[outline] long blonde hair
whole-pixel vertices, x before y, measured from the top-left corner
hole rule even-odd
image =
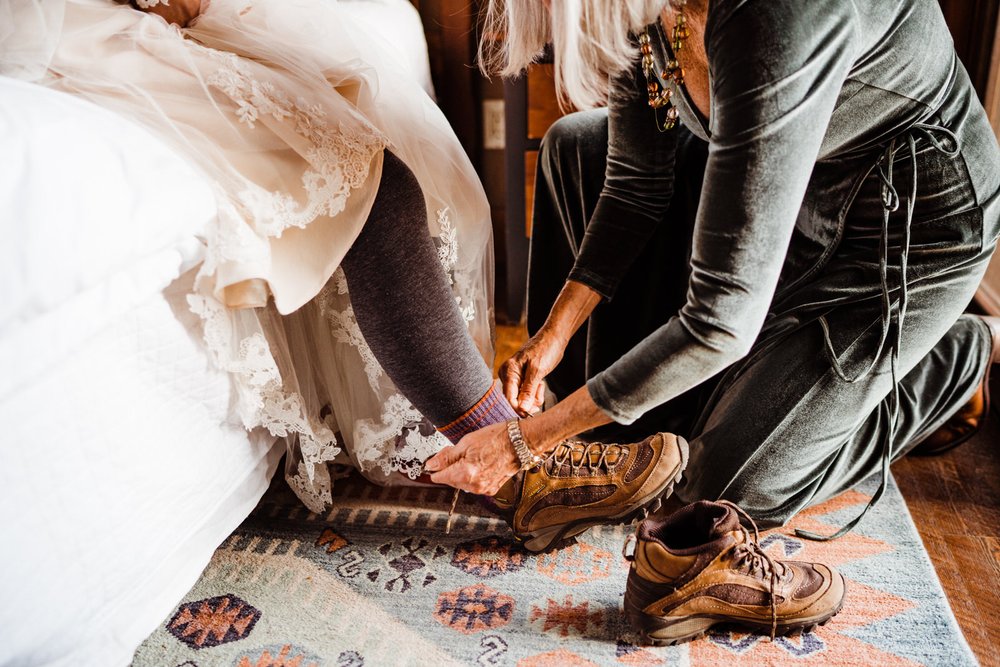
[[[555,80],[560,102],[564,107],[568,103],[582,109],[600,106],[607,101],[608,77],[627,69],[638,55],[628,35],[653,21],[669,0],[511,0],[487,0],[483,12],[483,31],[479,46],[479,61],[481,69],[488,75],[516,76],[541,55],[546,44],[551,41],[555,57]]]

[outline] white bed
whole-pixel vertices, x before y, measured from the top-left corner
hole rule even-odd
[[[121,665],[195,580],[216,547],[251,510],[266,487],[281,451],[266,434],[250,434],[229,419],[229,378],[213,367],[202,345],[198,319],[187,310],[184,285],[202,250],[196,236],[214,214],[213,198],[196,173],[143,130],[89,103],[29,84],[0,79],[0,277],[0,524],[4,527],[0,564],[0,663],[15,665]]]
[[[284,448],[266,433],[247,433],[230,412],[231,387],[227,375],[213,366],[203,346],[198,318],[190,313],[184,296],[204,248],[198,238],[216,214],[211,193],[196,171],[145,130],[83,100],[0,76],[0,490],[0,665],[71,665],[75,667],[128,665],[137,645],[165,619],[197,579],[215,549],[250,512],[266,488]],[[400,47],[400,60],[430,92],[430,71],[419,13],[405,0],[350,0],[353,11]]]

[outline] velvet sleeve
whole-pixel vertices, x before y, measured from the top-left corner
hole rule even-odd
[[[672,196],[676,132],[658,132],[653,110],[648,106],[645,79],[639,63],[613,80],[609,96],[608,149],[605,183],[581,244],[580,250],[569,278],[587,285],[607,299],[611,299],[620,281],[660,222]]]
[[[597,405],[618,423],[631,423],[646,411],[703,382],[747,354],[764,324],[804,194],[840,91],[853,62],[856,20],[851,3],[822,3],[793,0],[737,0],[716,4],[704,35],[711,77],[710,144],[705,177],[695,224],[688,298],[680,313],[587,384]]]

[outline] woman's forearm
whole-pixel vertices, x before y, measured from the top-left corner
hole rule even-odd
[[[585,385],[549,410],[527,419],[522,420],[521,425],[525,441],[533,452],[544,456],[565,439],[612,421],[593,401]]]
[[[589,317],[602,298],[599,293],[582,283],[571,280],[567,280],[551,309],[542,329],[545,333],[553,336],[566,343]]]
[[[580,282],[567,281],[551,309],[545,323],[520,350],[502,365],[499,372],[505,395],[517,412],[523,416],[532,414],[542,407],[544,400],[544,379],[560,362],[570,339],[588,317],[602,297],[596,292]]]

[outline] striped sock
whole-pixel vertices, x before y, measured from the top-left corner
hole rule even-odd
[[[518,417],[502,392],[499,383],[495,382],[482,398],[478,401],[462,415],[447,425],[437,429],[455,445],[466,434],[492,424],[505,422]]]

